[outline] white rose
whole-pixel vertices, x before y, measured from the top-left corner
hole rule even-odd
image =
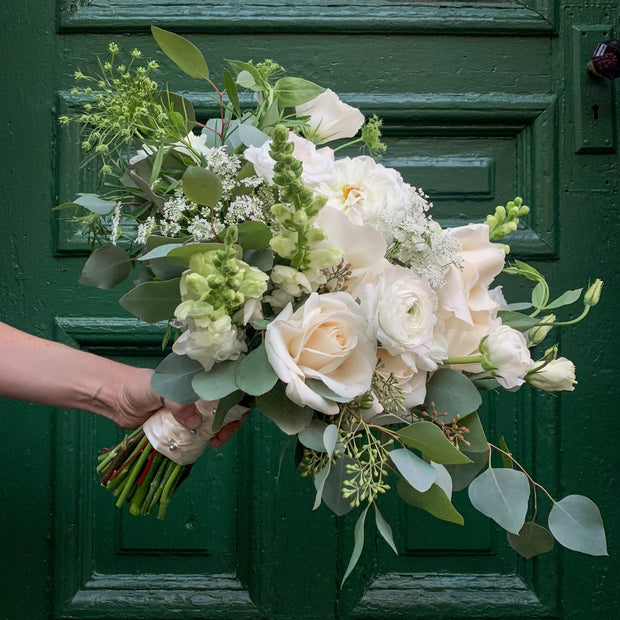
[[[560,357],[547,363],[539,369],[534,368],[526,377],[527,382],[536,387],[545,391],[573,391],[576,380],[575,367],[573,362],[564,357]]]
[[[484,224],[469,224],[471,225],[445,230],[444,234],[449,235],[459,243],[461,248],[457,255],[459,266],[452,264],[448,267],[445,277],[445,285],[437,291],[439,299],[439,308],[438,315],[440,322],[438,330],[445,342],[450,357],[466,356],[476,352],[481,341],[489,332],[496,319],[501,300],[496,289],[492,294],[489,287],[497,275],[502,271],[505,261],[504,250],[489,241],[489,228]]]
[[[403,407],[410,408],[421,404],[424,402],[426,394],[426,381],[428,374],[426,371],[417,372],[400,356],[395,356],[391,355],[383,348],[377,349],[377,356],[380,362],[377,368],[377,372],[385,377],[389,377],[391,375],[396,379],[398,387],[402,390],[404,398]]]
[[[309,116],[307,123],[309,130],[304,133],[316,144],[321,144],[342,138],[352,138],[364,124],[364,115],[357,109],[341,101],[337,94],[331,90],[327,89],[314,99],[306,103],[296,106],[295,111],[297,116]]]
[[[310,141],[291,132],[288,139],[295,145],[292,155],[303,164],[303,169],[301,178],[304,184],[312,187],[321,182],[329,180],[332,175],[332,169],[334,162],[334,151],[327,147],[319,149]],[[271,139],[259,147],[249,146],[244,153],[244,157],[253,164],[256,174],[271,184],[273,181],[275,161],[270,157]]]
[[[294,312],[290,304],[267,326],[265,337],[265,347],[269,361],[280,380],[287,384],[286,393],[290,400],[301,406],[307,406],[332,416],[339,412],[338,403],[314,391],[309,380],[321,382],[326,388],[341,397],[351,399],[369,390],[376,359],[376,344],[358,305],[347,293],[331,293],[320,295],[313,292],[304,305]]]
[[[486,362],[494,368],[493,375],[501,386],[508,390],[514,390],[524,383],[524,378],[534,363],[530,356],[526,340],[522,333],[497,321],[494,327],[480,345],[480,352],[484,355]]]
[[[370,323],[376,325],[377,339],[390,355],[396,356],[401,355],[414,370],[435,370],[437,362],[445,356],[445,351],[437,351],[433,338],[433,332],[436,321],[437,298],[429,283],[420,278],[411,270],[400,266],[391,265],[376,277],[375,283],[366,285],[362,302]]]

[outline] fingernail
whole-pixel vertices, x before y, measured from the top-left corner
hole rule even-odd
[[[197,414],[193,414],[186,419],[186,424],[187,428],[192,429],[197,429],[201,424],[201,416]]]

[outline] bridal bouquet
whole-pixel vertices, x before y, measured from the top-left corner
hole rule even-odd
[[[501,438],[490,444],[477,413],[484,390],[519,390],[525,383],[544,391],[574,390],[576,368],[550,344],[532,358],[531,349],[545,340],[556,326],[577,323],[599,301],[602,282],[554,296],[541,272],[520,261],[506,262],[510,247],[500,242],[529,211],[519,197],[498,208],[482,223],[444,229],[430,217],[428,197],[375,159],[385,148],[380,139],[381,122],[340,101],[336,94],[302,78],[286,76],[278,63],[228,61],[221,88],[212,82],[204,56],[188,40],[153,26],[153,36],[162,50],[185,74],[210,84],[219,114],[200,123],[189,100],[160,88],[152,78],[158,64],[144,61],[136,49],[124,63],[115,43],[97,78],[75,73],[81,85],[72,92],[87,102],[76,120],[85,126],[84,151],[100,160],[105,189],[98,194],[84,194],[63,207],[80,208],[76,219],[95,247],[82,272],[81,283],[109,289],[126,279],[137,265],[136,285],[119,300],[122,307],[145,322],[167,322],[166,343],[173,349],[155,371],[152,386],[164,398],[181,403],[196,402],[205,419],[197,433],[181,427],[165,408],[98,460],[101,480],[133,514],[165,513],[171,496],[219,428],[254,408],[296,441],[296,465],[316,486],[315,509],[323,502],[338,516],[357,509],[354,550],[344,578],[350,574],[363,548],[365,519],[371,510],[379,533],[396,552],[390,527],[379,510],[380,495],[389,492],[443,520],[464,524],[451,502],[452,493],[467,487],[472,505],[507,530],[509,544],[526,558],[550,550],[554,539],[567,548],[595,555],[607,554],[599,508],[585,496],[571,495],[557,500],[529,476]],[[494,281],[501,272],[532,281],[531,298],[509,306]],[[552,501],[547,527],[536,523],[538,492]],[[583,307],[575,318],[559,322],[553,312],[572,303]],[[337,158],[337,150],[356,142],[370,154]]]

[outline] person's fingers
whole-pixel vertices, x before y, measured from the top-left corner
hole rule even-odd
[[[177,421],[188,429],[194,430],[201,426],[202,418],[194,403],[184,405],[180,405],[164,399],[162,399],[162,403],[167,410],[171,412]]]

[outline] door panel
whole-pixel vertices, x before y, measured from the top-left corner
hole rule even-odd
[[[430,195],[436,219],[446,226],[474,222],[519,193],[532,208],[525,228],[510,238],[513,255],[541,268],[559,290],[574,288],[590,276],[606,279],[606,295],[586,328],[566,331],[564,354],[578,362],[578,391],[556,398],[527,391],[488,397],[482,411],[490,439],[504,438],[530,472],[558,498],[571,492],[589,494],[602,508],[613,555],[620,517],[605,493],[618,470],[617,431],[604,413],[619,396],[614,380],[614,305],[618,227],[617,84],[592,93],[582,75],[585,50],[595,37],[619,28],[616,0],[594,2],[541,0],[501,2],[332,1],[263,1],[57,0],[56,4],[25,0],[0,9],[6,32],[0,46],[9,63],[0,68],[4,85],[18,83],[0,103],[4,112],[0,201],[10,223],[0,234],[0,283],[5,294],[3,320],[35,333],[137,365],[154,366],[160,357],[162,329],[127,318],[117,303],[118,294],[79,287],[76,282],[88,247],[63,212],[51,212],[51,206],[98,187],[96,167],[82,166],[77,126],[58,127],[54,118],[83,105],[70,94],[75,68],[91,74],[111,39],[127,50],[137,47],[161,64],[160,82],[186,92],[203,120],[213,111],[198,82],[180,76],[147,34],[151,22],[187,35],[203,52],[214,75],[220,76],[224,58],[279,60],[289,71],[333,88],[348,102],[382,118],[388,151],[383,161]],[[294,470],[292,450],[272,424],[255,412],[230,444],[203,457],[175,497],[165,521],[135,518],[113,508],[113,498],[99,486],[93,467],[98,450],[122,436],[110,422],[90,416],[2,400],[0,413],[8,442],[2,457],[0,535],[6,558],[0,561],[0,620],[74,619],[261,618],[288,620],[324,618],[590,618],[593,611],[606,619],[620,602],[617,590],[607,585],[619,581],[617,561],[557,551],[530,562],[520,561],[508,547],[503,532],[471,508],[463,491],[454,500],[466,519],[465,528],[438,522],[388,496],[380,507],[394,528],[398,557],[367,527],[367,545],[359,567],[342,590],[338,587],[352,549],[355,514],[337,520],[324,506],[313,512],[314,488]],[[590,120],[591,96],[606,97],[603,121],[614,130],[607,138]],[[589,132],[600,136],[601,146],[584,145]]]

